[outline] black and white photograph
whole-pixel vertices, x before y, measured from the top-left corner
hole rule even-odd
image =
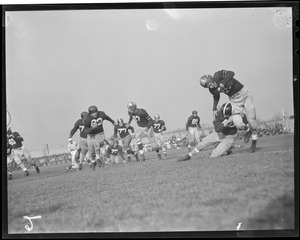
[[[299,57],[295,52],[299,47],[295,23],[299,18],[299,1],[251,1],[131,2],[12,4],[2,4],[2,181],[2,238],[21,237],[43,238],[51,235],[95,237],[198,237],[207,236],[228,237],[283,236],[290,237],[299,236],[299,207],[298,190],[299,158],[297,113],[299,97]],[[7,152],[4,157],[6,141]]]

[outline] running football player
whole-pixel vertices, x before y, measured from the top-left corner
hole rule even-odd
[[[198,153],[202,150],[209,146],[213,146],[217,145],[210,155],[210,158],[214,158],[226,155],[231,154],[231,149],[236,141],[237,135],[237,127],[234,125],[232,113],[232,107],[231,103],[223,104],[220,110],[216,112],[215,117],[213,123],[214,127],[214,131],[201,140],[202,141],[187,155],[178,159],[178,161],[183,161],[190,160],[193,155]],[[248,123],[244,114],[244,124]]]
[[[122,118],[117,119],[117,123],[114,128],[114,137],[117,138],[118,138],[118,134],[121,139],[124,151],[127,153],[127,158],[129,162],[131,159],[130,155],[136,156],[135,157],[138,162],[138,153],[133,151],[130,145],[131,142],[133,137],[135,136],[134,133],[134,128],[131,126],[125,123],[124,122]],[[129,131],[130,129],[131,133],[130,135]]]
[[[144,108],[137,108],[137,104],[133,102],[129,102],[127,106],[128,110],[129,118],[128,124],[130,124],[133,119],[135,119],[137,124],[140,128],[140,132],[137,137],[137,144],[141,158],[142,161],[145,161],[144,148],[142,141],[143,138],[148,138],[149,141],[152,146],[152,148],[156,151],[159,156],[160,153],[159,146],[155,141],[153,127],[154,121]]]
[[[105,120],[110,122],[114,125],[115,125],[115,121],[113,120],[107,115],[102,111],[98,111],[98,108],[93,105],[88,108],[88,114],[85,115],[83,119],[84,130],[83,130],[87,135],[87,139],[88,149],[90,153],[91,159],[91,166],[92,170],[95,170],[96,164],[98,162],[104,167],[104,161],[102,152],[103,151],[99,149],[105,147],[104,140],[105,142],[105,136],[103,126],[103,121]]]
[[[78,152],[80,152],[79,163],[78,170],[81,170],[83,162],[86,156],[88,151],[87,138],[87,134],[83,131],[84,127],[83,123],[83,119],[86,114],[89,114],[85,111],[81,113],[80,118],[75,122],[74,126],[71,130],[70,132],[68,141],[70,142],[71,141],[72,143],[73,139],[72,138],[78,129],[80,132],[80,139]]]
[[[160,115],[158,114],[157,113],[154,117],[154,121],[153,128],[154,132],[155,140],[159,146],[159,147],[163,152],[164,156],[166,156],[166,148],[167,150],[165,143],[164,137],[162,132],[167,130],[164,121],[160,119]],[[161,159],[162,159],[162,157],[160,153],[158,153],[158,158]]]
[[[215,72],[214,76],[209,75],[205,75],[200,78],[200,85],[205,88],[208,88],[210,92],[213,96],[213,113],[214,117],[220,97],[220,93],[227,94],[232,105],[233,110],[233,114],[238,113],[245,112],[247,118],[250,126],[249,130],[245,132],[244,138],[244,142],[247,143],[252,135],[252,143],[250,149],[251,153],[255,152],[257,143],[257,134],[258,124],[256,118],[256,112],[254,104],[253,97],[249,91],[244,85],[234,78],[235,73],[233,71],[222,70]]]
[[[193,109],[192,114],[188,119],[186,125],[186,130],[187,130],[189,135],[188,140],[188,151],[192,150],[191,149],[191,145],[195,140],[197,144],[201,141],[201,136],[205,136],[204,132],[201,127],[200,122],[200,118],[196,110],[194,110]]]
[[[14,160],[22,169],[24,172],[25,177],[31,175],[22,161],[25,157],[26,160],[30,165],[35,167],[37,173],[39,174],[40,172],[39,166],[37,161],[33,161],[33,160],[29,152],[23,144],[24,139],[22,138],[18,132],[12,132],[11,129],[8,129],[7,134],[8,148],[12,149],[11,155],[10,153],[9,158],[10,163]]]

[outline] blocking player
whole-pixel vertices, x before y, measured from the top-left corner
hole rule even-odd
[[[105,120],[110,122],[114,125],[115,125],[115,121],[113,120],[107,115],[102,111],[98,111],[98,108],[93,105],[88,108],[88,114],[85,115],[83,119],[84,131],[87,135],[87,139],[88,149],[90,153],[91,159],[91,166],[92,170],[95,170],[96,164],[96,162],[98,162],[103,166],[104,166],[102,150],[101,152],[100,148],[105,148],[104,140],[105,142],[105,136],[103,126],[103,121]]]
[[[8,163],[11,164],[13,160],[21,167],[24,172],[25,177],[31,175],[22,161],[25,157],[26,160],[30,165],[35,167],[37,173],[39,174],[40,172],[39,166],[37,161],[33,161],[33,160],[29,152],[23,144],[24,139],[22,138],[18,132],[12,132],[11,129],[8,129],[7,134],[8,149],[11,148],[11,154],[10,154],[8,159]],[[11,173],[11,168],[9,172]]]
[[[127,153],[127,157],[128,161],[132,160],[130,155],[136,156],[135,157],[138,162],[138,153],[133,151],[130,145],[131,142],[133,137],[135,136],[134,133],[134,128],[131,126],[125,123],[124,122],[122,118],[117,119],[117,123],[114,128],[114,137],[117,138],[118,138],[118,134],[121,139],[124,151]],[[130,129],[131,133],[130,135],[129,131]]]
[[[80,118],[75,123],[73,128],[72,128],[70,132],[68,141],[71,142],[73,141],[72,138],[78,129],[80,132],[80,139],[78,152],[80,152],[78,170],[81,170],[83,162],[86,156],[88,151],[87,138],[87,134],[83,131],[84,127],[83,123],[83,119],[86,114],[88,114],[89,113],[85,111],[81,113]]]
[[[160,115],[158,114],[157,113],[154,117],[154,121],[153,128],[154,132],[155,140],[158,144],[160,148],[163,152],[164,156],[166,156],[166,149],[167,149],[165,144],[164,137],[162,132],[167,130],[166,129],[165,123],[164,121],[160,119]],[[160,153],[158,153],[159,160],[160,159],[162,159],[162,157]]]
[[[196,110],[194,110],[193,109],[192,114],[188,119],[186,125],[186,130],[187,130],[189,134],[188,141],[188,151],[192,150],[191,149],[191,145],[195,140],[198,144],[201,140],[201,136],[205,135],[204,132],[201,127],[200,122],[200,118]]]
[[[190,160],[193,155],[198,153],[202,150],[209,146],[214,146],[218,144],[216,148],[211,152],[210,158],[214,158],[226,155],[231,154],[231,149],[236,141],[237,133],[237,127],[234,125],[232,113],[232,103],[223,104],[220,110],[216,112],[215,117],[213,123],[215,131],[206,136],[200,143],[198,143],[196,147],[187,155],[178,159],[178,161],[183,161]],[[245,125],[247,122],[246,118],[243,118]]]
[[[220,97],[220,93],[227,94],[232,105],[233,110],[233,114],[238,113],[245,112],[247,118],[251,129],[246,132],[244,136],[244,141],[245,143],[249,141],[251,134],[252,136],[252,143],[250,149],[251,153],[255,152],[257,143],[257,134],[258,124],[256,118],[256,112],[254,104],[253,97],[249,91],[244,85],[234,78],[235,73],[233,71],[221,70],[214,73],[214,76],[209,75],[205,75],[200,78],[200,85],[205,88],[209,88],[210,93],[213,95],[213,110],[214,116]]]
[[[109,164],[114,163],[119,163],[121,160],[122,159],[124,164],[125,163],[126,163],[123,152],[123,148],[119,145],[119,141],[116,139],[114,139],[113,142],[113,144],[108,147],[107,152],[107,161]]]
[[[130,124],[133,119],[135,119],[137,124],[140,128],[140,132],[137,137],[137,144],[141,158],[142,161],[145,161],[144,148],[142,143],[142,139],[147,137],[149,141],[152,146],[152,148],[156,151],[158,156],[159,156],[160,152],[159,146],[155,141],[153,127],[154,122],[152,118],[150,116],[145,109],[141,108],[137,108],[137,104],[133,102],[129,102],[127,106],[128,110],[129,118],[128,124]]]

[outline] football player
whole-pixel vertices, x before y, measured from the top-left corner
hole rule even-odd
[[[127,158],[129,162],[131,159],[130,155],[136,156],[135,157],[138,162],[138,153],[133,151],[130,145],[131,142],[133,137],[135,136],[134,133],[134,128],[131,126],[123,122],[125,121],[121,118],[120,117],[117,121],[117,123],[114,128],[114,137],[117,138],[118,138],[118,134],[121,139],[124,151],[127,153]],[[131,133],[130,135],[129,131],[130,129]]]
[[[80,134],[80,139],[78,152],[80,152],[79,163],[78,170],[81,170],[83,162],[86,156],[88,151],[87,138],[87,134],[83,131],[84,127],[83,123],[83,119],[86,114],[89,114],[85,111],[81,113],[80,118],[75,122],[74,126],[71,130],[69,136],[68,142],[73,141],[72,138],[73,136],[79,128]]]
[[[192,114],[188,119],[186,125],[186,129],[188,132],[188,151],[192,150],[191,149],[191,145],[195,140],[197,144],[198,143],[201,141],[201,136],[205,136],[204,132],[201,127],[200,122],[200,118],[196,110],[194,110],[193,109]]]
[[[18,132],[12,132],[11,129],[8,129],[7,134],[8,148],[11,148],[11,153],[8,160],[11,164],[13,160],[21,167],[24,172],[25,177],[31,175],[22,161],[25,157],[25,159],[30,165],[35,167],[37,173],[39,174],[40,172],[39,166],[37,161],[33,161],[33,160],[29,152],[26,148],[22,143],[24,140],[20,135]]]
[[[205,75],[200,78],[200,85],[205,88],[209,88],[210,93],[213,95],[213,114],[215,117],[215,112],[217,109],[217,105],[219,101],[220,97],[220,93],[227,94],[232,105],[233,110],[233,114],[238,113],[245,111],[246,116],[249,122],[250,127],[248,131],[244,134],[244,142],[248,142],[252,134],[252,143],[250,149],[251,153],[255,152],[256,148],[257,140],[257,134],[258,124],[256,118],[256,112],[252,96],[247,87],[246,87],[234,78],[235,73],[233,71],[222,70],[215,72],[214,76],[209,75]]]
[[[154,117],[154,122],[153,127],[155,139],[160,148],[160,150],[161,148],[165,157],[166,155],[166,149],[167,149],[165,144],[164,137],[162,132],[167,130],[166,129],[165,123],[164,121],[160,119],[160,115],[158,114],[157,113]],[[158,156],[158,158],[161,159],[163,159],[159,151]]]
[[[78,143],[72,140],[72,138],[69,138],[68,149],[70,153],[72,158],[71,163],[72,164],[67,167],[67,170],[70,170],[71,168],[75,169],[79,169],[79,165],[78,165],[77,161],[79,157],[80,150],[79,145]]]
[[[104,166],[102,150],[99,149],[105,147],[104,140],[105,142],[105,136],[103,126],[103,121],[106,120],[110,122],[114,125],[115,125],[115,121],[112,119],[102,111],[98,111],[98,108],[93,105],[88,108],[88,114],[85,115],[83,119],[84,130],[83,130],[87,135],[87,139],[88,149],[90,153],[91,159],[91,166],[92,170],[95,170],[96,164],[98,162],[103,166]]]
[[[215,117],[213,123],[215,131],[206,136],[200,143],[198,143],[196,147],[187,155],[178,159],[178,161],[183,161],[190,160],[193,155],[198,153],[205,148],[209,146],[213,146],[217,145],[210,155],[210,158],[214,158],[226,155],[231,154],[231,149],[236,141],[237,133],[237,127],[233,123],[232,111],[232,107],[231,103],[226,103],[222,105],[220,110],[216,112]],[[244,121],[246,125],[247,121],[244,114]]]
[[[141,160],[145,162],[144,148],[142,143],[142,139],[146,137],[149,141],[152,146],[152,148],[159,154],[160,148],[159,150],[159,145],[155,142],[153,127],[154,121],[144,108],[137,108],[137,104],[133,102],[129,102],[127,106],[128,110],[129,118],[128,124],[130,124],[133,119],[135,119],[137,124],[140,128],[140,134],[138,134],[137,139],[137,143],[140,155],[141,155]]]
[[[107,152],[107,161],[109,164],[114,163],[119,163],[120,161],[120,157],[123,161],[123,163],[126,163],[124,156],[122,147],[119,145],[119,141],[116,139],[114,139],[113,142],[113,144],[108,147]]]

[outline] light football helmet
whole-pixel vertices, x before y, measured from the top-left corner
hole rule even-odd
[[[158,114],[157,113],[154,117],[154,119],[156,122],[160,120],[160,115]]]
[[[199,83],[200,81],[200,85],[205,88],[208,88],[209,87],[209,83],[213,83],[214,81],[212,76],[210,75],[205,75],[201,77]]]
[[[223,109],[223,114],[224,118],[228,119],[232,114],[232,107],[231,103],[226,103],[222,105]]]
[[[88,113],[91,114],[97,112],[98,110],[96,106],[93,105],[88,108]]]
[[[133,113],[134,112],[136,111],[137,107],[136,103],[132,102],[129,102],[127,105],[128,110]]]

